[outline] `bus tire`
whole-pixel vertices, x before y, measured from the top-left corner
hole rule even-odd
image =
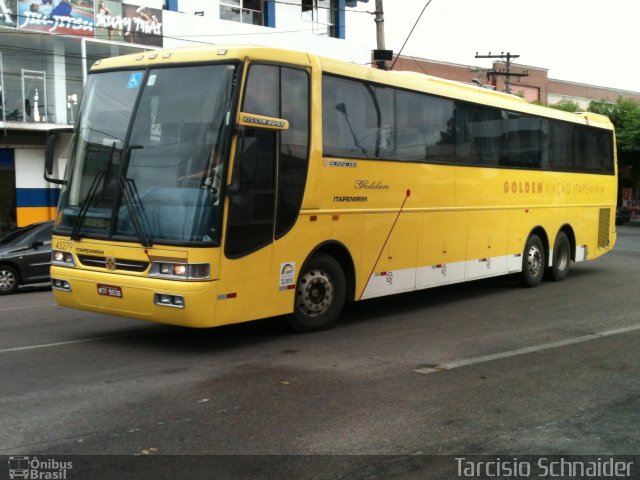
[[[525,287],[537,287],[541,282],[545,273],[546,257],[543,243],[538,235],[532,234],[527,240],[523,254],[522,267],[522,282]]]
[[[562,231],[558,233],[554,246],[552,257],[552,266],[546,268],[546,278],[555,281],[562,281],[568,276],[571,260],[571,244],[566,234]]]
[[[346,299],[346,278],[343,270],[338,262],[331,256],[321,253],[313,256],[304,267],[299,276],[296,287],[293,313],[288,316],[288,323],[296,331],[302,333],[324,330],[332,326],[340,315]]]

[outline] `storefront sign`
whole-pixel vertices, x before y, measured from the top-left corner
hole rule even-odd
[[[100,39],[133,43],[145,45],[162,46],[162,10],[143,6],[124,4],[119,2],[106,0],[99,0],[96,7],[95,24],[96,29],[95,36]]]
[[[40,0],[39,2],[31,0],[18,0],[18,27],[22,29],[68,35],[94,37],[94,0],[77,0],[72,2],[68,0]]]
[[[157,46],[162,47],[162,10],[141,6],[123,4],[123,15],[122,19],[123,25],[123,34],[127,42],[146,45]]]
[[[92,37],[98,39],[161,47],[163,43],[162,38],[162,9],[124,3],[114,0],[52,0],[0,0],[0,26],[16,26],[21,29],[65,35]]]
[[[0,0],[0,27],[17,27],[17,0]]]

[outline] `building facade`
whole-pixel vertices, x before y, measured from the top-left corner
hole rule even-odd
[[[159,48],[213,44],[257,44],[287,48],[298,48],[359,63],[369,62],[370,51],[359,45],[345,45],[345,0],[0,0],[0,237],[15,227],[53,218],[58,198],[58,188],[43,179],[44,152],[48,133],[55,129],[68,128],[74,124],[83,87],[92,64],[102,58]],[[57,163],[56,177],[62,177],[66,155],[63,151]],[[61,135],[59,141],[68,144],[68,135]]]

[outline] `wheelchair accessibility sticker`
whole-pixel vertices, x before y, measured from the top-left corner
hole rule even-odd
[[[139,88],[143,78],[144,72],[133,72],[130,76],[128,81],[127,88]]]

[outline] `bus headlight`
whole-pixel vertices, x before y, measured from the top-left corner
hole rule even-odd
[[[184,297],[180,295],[176,295],[159,293],[154,293],[154,304],[161,306],[165,306],[177,308],[184,308],[185,306]]]
[[[56,290],[71,292],[72,290],[68,281],[54,278],[51,279],[52,288]]]
[[[73,255],[69,252],[56,250],[52,250],[52,262],[54,265],[75,267],[75,263],[73,257]]]
[[[160,277],[177,280],[204,280],[209,278],[210,274],[210,267],[208,263],[200,264],[189,264],[165,262],[153,262],[150,271],[149,275],[155,277]]]
[[[178,276],[186,276],[186,266],[182,264],[163,263],[159,263],[158,266],[159,274],[163,275]]]

